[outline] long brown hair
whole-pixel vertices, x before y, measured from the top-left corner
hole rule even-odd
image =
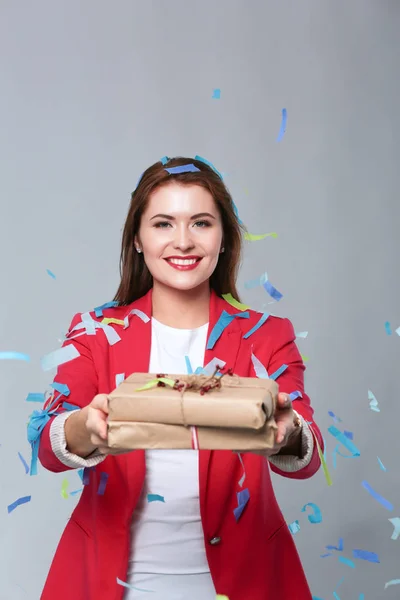
[[[144,261],[143,254],[138,254],[135,248],[134,241],[139,231],[142,214],[145,210],[151,194],[155,189],[168,184],[173,181],[183,185],[198,185],[208,190],[213,197],[221,216],[223,231],[223,243],[226,251],[220,254],[216,268],[210,278],[210,287],[219,295],[231,293],[234,298],[240,300],[236,287],[236,281],[241,259],[243,227],[236,216],[233,200],[219,173],[203,161],[184,157],[176,157],[162,161],[158,161],[147,169],[142,175],[135,190],[132,194],[129,208],[123,231],[120,259],[120,272],[121,280],[114,299],[122,305],[127,305],[146,294],[153,285],[153,278]],[[165,169],[187,164],[194,164],[198,171],[169,174]]]

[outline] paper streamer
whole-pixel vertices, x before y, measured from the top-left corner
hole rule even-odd
[[[62,383],[56,382],[54,382],[50,384],[50,388],[51,387],[62,395],[66,397],[68,397],[70,395],[70,391],[68,385]]]
[[[340,562],[347,565],[348,566],[354,569],[355,567],[355,563],[349,559],[345,557],[341,556],[338,557],[339,562]]]
[[[370,404],[370,409],[375,412],[380,412],[379,404],[377,400],[371,390],[368,390],[368,398],[370,401],[369,406]]]
[[[383,464],[379,457],[377,457],[379,465],[381,469],[382,470],[386,472],[387,470],[387,469]]]
[[[101,322],[103,324],[108,325],[112,324],[124,326],[125,324],[124,320],[119,319],[110,317],[104,317]]]
[[[269,314],[267,313],[263,313],[258,322],[247,332],[243,335],[243,339],[247,339],[254,333],[265,323],[269,316]]]
[[[395,541],[396,540],[399,538],[400,532],[400,518],[398,517],[394,517],[396,518],[389,518],[388,520],[390,521],[394,528],[394,530],[392,534],[391,539]]]
[[[245,489],[238,492],[237,493],[237,501],[238,505],[233,511],[236,521],[237,522],[240,518],[250,498],[250,494],[248,489],[246,487]]]
[[[116,579],[117,583],[118,584],[126,588],[142,592],[145,592],[154,593],[154,590],[143,589],[141,588],[130,585],[127,583],[121,580],[117,577]]]
[[[150,321],[150,317],[147,315],[142,311],[138,309],[133,309],[124,317],[125,328],[129,326],[129,319],[130,315],[133,315],[139,317],[144,323],[148,323]]]
[[[355,456],[360,456],[360,452],[353,442],[346,437],[342,432],[335,427],[331,425],[328,429],[328,432],[332,435],[344,446],[345,446],[348,451]]]
[[[395,585],[399,585],[400,583],[400,579],[394,579],[385,583],[384,589],[386,590],[389,587]]]
[[[96,317],[102,317],[103,315],[103,310],[108,308],[112,308],[118,306],[120,302],[116,301],[111,301],[102,305],[95,308],[94,307],[94,312]]]
[[[68,499],[68,488],[69,484],[68,479],[64,478],[62,482],[61,489],[61,495],[64,499]]]
[[[196,172],[201,171],[195,165],[191,163],[191,164],[182,165],[168,168],[166,166],[165,170],[170,174],[178,174],[188,172]]]
[[[282,141],[284,135],[286,130],[287,120],[287,109],[283,107],[282,112],[281,125],[279,133],[276,141],[278,142]]]
[[[153,502],[157,502],[157,501],[165,503],[165,500],[163,496],[156,494],[147,494],[147,499],[149,503]]]
[[[251,357],[251,358],[256,377],[264,379],[269,379],[269,376],[266,368],[256,356],[252,352]]]
[[[44,403],[45,399],[45,397],[44,393],[28,393],[28,396],[26,397],[26,401]]]
[[[227,293],[229,294],[223,294],[222,296],[226,302],[227,302],[232,306],[238,310],[245,311],[251,307],[238,301],[233,297],[231,293]]]
[[[277,370],[269,376],[270,379],[275,380],[288,368],[288,365],[284,364]]]
[[[322,520],[322,514],[320,508],[314,503],[306,503],[301,510],[301,512],[306,512],[307,507],[308,507],[312,508],[313,512],[313,513],[308,515],[308,519],[310,523],[315,524],[320,523]]]
[[[249,318],[249,312],[243,312],[234,314],[230,314],[224,310],[223,310],[216,324],[210,334],[206,350],[213,349],[213,348],[225,329],[235,318]]]
[[[67,345],[48,354],[41,358],[41,366],[43,371],[48,371],[58,367],[59,366],[75,359],[79,357],[80,354],[76,347],[72,344]]]
[[[262,234],[254,234],[247,232],[245,232],[243,238],[247,241],[253,242],[262,240],[266,238],[266,237],[270,237],[277,238],[278,234],[275,232],[266,233]]]
[[[391,327],[389,322],[385,322],[385,328],[387,335],[392,335]]]
[[[294,536],[299,530],[300,532],[300,527],[299,522],[300,521],[296,520],[294,521],[288,525],[290,531]]]
[[[7,509],[9,514],[19,506],[26,503],[30,502],[31,498],[31,496],[24,496],[26,497],[21,497],[19,498],[15,501],[12,504],[8,505]]]
[[[366,551],[359,549],[354,549],[353,552],[353,557],[357,559],[363,560],[374,563],[380,563],[379,558],[377,554],[373,552]]]
[[[20,452],[18,452],[18,455],[25,469],[25,473],[28,474],[29,472],[29,467],[27,463],[24,458]]]
[[[367,481],[363,481],[362,483],[363,487],[367,490],[370,495],[387,509],[387,510],[392,511],[394,508],[392,504],[373,489]]]
[[[109,478],[109,474],[105,472],[101,472],[100,476],[100,480],[97,492],[97,495],[104,495],[107,484],[108,478]]]
[[[16,360],[21,361],[30,362],[30,356],[26,354],[18,352],[12,351],[2,351],[4,352],[0,352],[0,360]]]
[[[213,92],[212,98],[215,99],[220,99],[221,94],[221,90],[219,89],[214,89]]]
[[[323,453],[316,435],[315,434],[312,428],[310,427],[311,432],[312,432],[317,449],[323,471],[328,486],[331,486],[333,483],[327,465],[324,453]]]
[[[264,288],[267,292],[274,300],[278,301],[283,298],[283,295],[272,285],[268,279],[262,284]]]

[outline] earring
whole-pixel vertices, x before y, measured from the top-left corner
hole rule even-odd
[[[139,248],[136,248],[138,254],[139,252],[139,254],[143,251]]]
[[[222,247],[220,252],[222,253],[226,250],[224,249],[226,248]]]

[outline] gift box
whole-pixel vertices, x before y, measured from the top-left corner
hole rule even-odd
[[[197,375],[175,375],[136,373],[130,376],[108,395],[108,444],[111,449],[180,449],[197,448],[204,449],[259,450],[271,448],[274,444],[276,429],[274,415],[278,386],[274,380],[238,377],[234,375],[215,376]]]

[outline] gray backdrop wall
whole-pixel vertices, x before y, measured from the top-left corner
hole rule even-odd
[[[165,1],[39,0],[34,3],[3,0],[0,5],[0,170],[1,350],[29,353],[31,362],[0,360],[1,442],[0,531],[0,599],[38,600],[55,547],[78,496],[68,493],[82,488],[78,473],[27,475],[18,453],[30,461],[25,425],[35,405],[24,400],[29,392],[45,391],[54,374],[41,372],[39,357],[58,347],[74,313],[87,310],[111,299],[117,287],[120,236],[131,193],[142,170],[163,156],[201,154],[223,172],[243,219],[252,233],[278,232],[278,237],[247,243],[240,284],[243,302],[291,319],[297,332],[310,332],[297,343],[307,359],[306,385],[327,444],[327,459],[334,485],[328,488],[321,470],[311,481],[299,482],[273,477],[276,491],[288,523],[299,520],[300,531],[294,536],[315,596],[324,600],[334,597],[346,600],[400,598],[400,584],[383,588],[387,581],[400,578],[400,542],[389,519],[400,517],[398,374],[400,340],[394,329],[400,326],[398,265],[399,253],[399,111],[400,3],[395,0],[280,1],[242,0]],[[327,429],[331,425],[352,432],[360,457],[331,461],[337,442]],[[265,272],[285,297],[275,305],[263,289],[246,290],[244,282]],[[322,510],[322,523],[311,525],[301,507],[312,501]],[[389,511],[362,487],[363,480],[394,505]],[[354,548],[377,553],[380,563],[353,558]],[[31,501],[8,513],[6,507],[19,497],[31,495]],[[278,143],[282,108],[287,108],[287,131]],[[381,412],[370,410],[368,389],[375,394]],[[336,546],[343,537],[343,549],[325,557],[327,544]],[[67,498],[60,495],[64,478],[69,482]],[[334,423],[330,410],[343,421]]]

